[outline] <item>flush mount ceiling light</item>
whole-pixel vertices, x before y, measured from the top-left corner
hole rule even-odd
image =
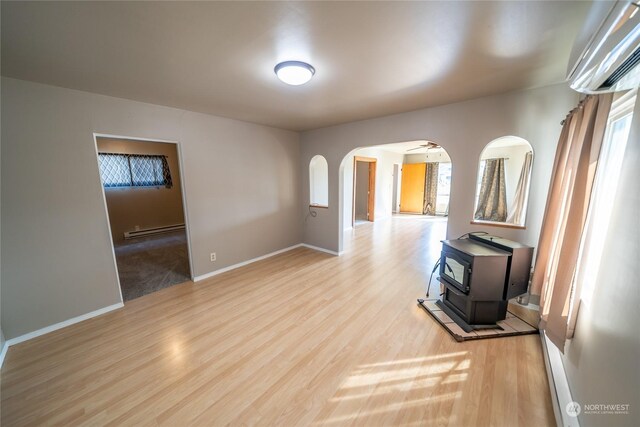
[[[275,66],[274,71],[278,78],[284,83],[295,86],[301,85],[307,83],[315,73],[315,68],[306,63],[298,61],[286,61],[280,63]]]

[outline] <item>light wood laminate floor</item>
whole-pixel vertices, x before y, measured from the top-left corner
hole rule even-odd
[[[302,247],[198,283],[185,283],[127,302],[124,308],[15,346],[9,349],[1,375],[1,413],[3,426],[55,424],[62,425],[235,425],[324,426],[357,425],[543,426],[554,424],[539,336],[535,335],[457,343],[415,303],[422,296],[430,269],[438,255],[447,223],[441,220],[401,217],[362,226],[346,235],[347,253],[338,258]]]

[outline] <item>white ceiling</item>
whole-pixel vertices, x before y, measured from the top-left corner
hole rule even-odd
[[[521,88],[540,86],[563,81],[571,46],[589,7],[589,2],[322,2],[1,2],[2,75],[228,117],[295,130],[304,130],[458,101]],[[272,71],[275,64],[288,59],[310,62],[318,72],[308,85],[292,87],[279,82]]]
[[[433,148],[423,148],[415,149],[428,143],[428,140],[416,140],[414,141],[410,141],[395,143],[380,145],[376,147],[383,150],[403,154],[437,154],[444,153],[448,154],[443,147]],[[525,145],[531,149],[531,145],[525,139],[514,136],[504,136],[494,140],[489,143],[492,148],[504,148],[516,146],[521,146]]]

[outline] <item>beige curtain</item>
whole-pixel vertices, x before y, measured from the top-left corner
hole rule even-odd
[[[605,130],[612,99],[612,94],[585,97],[578,107],[570,112],[564,123],[558,144],[543,222],[538,245],[536,262],[531,287],[531,295],[540,295],[541,315],[540,327],[544,329],[549,339],[563,351],[567,332],[567,322],[573,288],[572,284],[576,267],[581,238],[586,218],[597,161]]]
[[[435,162],[426,163],[425,184],[423,214],[428,215],[435,215],[436,213],[437,185],[438,187],[438,171],[439,163]]]
[[[532,152],[526,152],[516,189],[513,202],[510,208],[509,208],[506,222],[516,224],[524,224],[524,216],[526,209],[526,201],[527,195],[531,172],[532,160]]]
[[[507,216],[506,203],[506,192],[505,177],[504,158],[492,159],[485,160],[485,166],[482,178],[477,207],[474,218],[478,220],[482,220],[504,222]]]

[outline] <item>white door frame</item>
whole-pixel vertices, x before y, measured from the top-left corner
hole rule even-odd
[[[108,208],[104,186],[102,184],[99,168],[99,159],[98,154],[97,139],[102,138],[121,139],[126,140],[146,142],[168,143],[175,144],[178,158],[179,173],[181,184],[182,200],[183,214],[185,222],[185,230],[187,238],[187,247],[191,281],[195,279],[192,260],[191,242],[185,186],[184,170],[182,158],[182,147],[180,142],[155,138],[154,139],[110,134],[98,133],[94,132],[93,135],[95,152],[96,166],[98,169],[98,175],[100,179],[100,186],[103,198],[109,236],[118,286],[120,293],[121,302],[123,302],[122,292],[117,264],[109,215]]]
[[[392,214],[399,214],[400,197],[401,187],[401,183],[402,163],[393,163],[393,173],[392,186],[394,180],[395,182],[394,188],[392,190],[392,199],[396,198],[395,199],[392,207]]]

